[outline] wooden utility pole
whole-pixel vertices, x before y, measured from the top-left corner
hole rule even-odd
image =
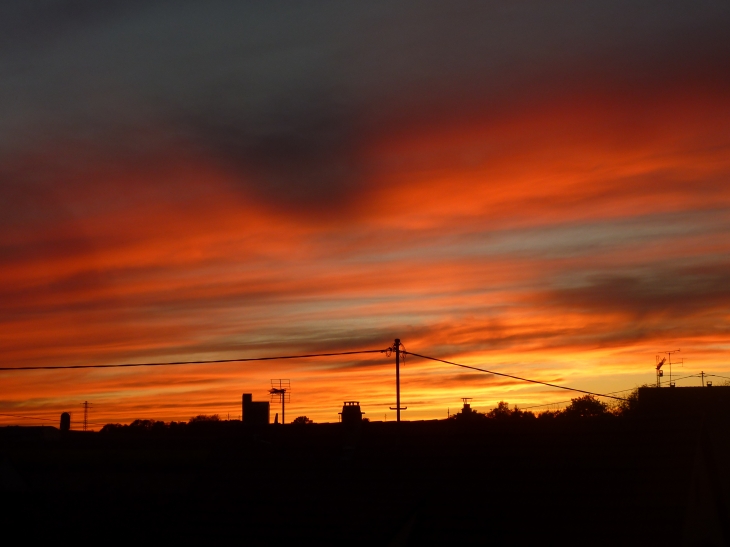
[[[401,421],[400,414],[401,410],[406,410],[408,407],[401,407],[400,400],[400,374],[399,376],[400,360],[401,347],[402,345],[400,339],[395,339],[393,349],[395,356],[396,378],[396,408],[390,407],[391,410],[396,410],[396,421],[399,422]]]
[[[400,381],[399,377],[400,359],[400,339],[395,339],[394,347],[395,351],[396,382],[396,398],[397,418],[397,422],[400,422],[400,414],[401,410],[400,403]]]

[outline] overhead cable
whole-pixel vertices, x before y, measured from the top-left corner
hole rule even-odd
[[[588,391],[550,383],[521,377],[509,374],[497,372],[477,367],[457,363],[445,360],[409,352],[404,352],[417,357],[443,363],[459,367],[509,378],[515,379],[521,381],[543,385],[560,389],[582,393],[594,396],[610,398],[618,400],[626,400],[625,398],[617,397],[613,395],[603,394]]]
[[[145,367],[162,366],[190,365],[199,364],[213,364],[256,361],[260,361],[323,357],[361,354],[376,353],[386,353],[388,349],[376,350],[364,350],[343,352],[299,355],[276,356],[266,357],[242,358],[211,360],[168,362],[144,363],[130,363],[98,365],[78,365],[56,366],[36,366],[14,367],[0,367],[0,371],[50,370],[101,368]]]
[[[565,404],[573,402],[569,400],[567,401],[561,401],[537,405],[533,405],[525,407],[522,407],[518,405],[514,406],[520,410],[525,410],[533,408]],[[628,389],[620,390],[616,391],[607,393],[606,395],[613,395],[618,393],[622,393],[628,391],[634,391],[638,388],[626,388]]]
[[[730,380],[730,377],[720,375],[712,374],[705,374],[705,376],[709,376],[721,378],[728,380]]]
[[[24,416],[20,415],[8,414],[1,414],[0,412],[0,416],[12,417],[28,419],[54,422],[58,423],[58,419],[54,419],[39,417]],[[95,425],[100,425],[102,426],[107,424],[102,423],[88,422],[86,424]],[[79,421],[74,422],[79,424]]]

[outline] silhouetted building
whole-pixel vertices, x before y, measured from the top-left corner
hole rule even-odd
[[[60,421],[60,430],[63,431],[68,431],[70,430],[71,418],[70,414],[68,412],[64,412],[61,414]]]
[[[474,412],[471,408],[469,401],[472,399],[470,398],[462,398],[463,403],[463,407],[460,413],[464,416],[470,415]]]
[[[264,402],[254,402],[252,399],[252,394],[243,394],[242,399],[242,422],[247,425],[268,425],[270,420],[270,405],[268,401]]]
[[[639,388],[638,397],[638,409],[641,414],[656,417],[668,417],[677,418],[688,417],[697,418],[715,416],[730,417],[730,386],[714,386],[710,384],[706,387],[670,387],[666,388],[648,387]]]
[[[470,404],[471,398],[462,398],[463,406],[460,412],[449,417],[452,419],[454,419],[460,422],[469,422],[478,421],[484,419],[485,415],[476,411],[476,410],[472,408]]]
[[[342,423],[348,425],[361,423],[363,414],[360,407],[359,402],[355,401],[345,401],[343,405],[342,411],[340,414]]]

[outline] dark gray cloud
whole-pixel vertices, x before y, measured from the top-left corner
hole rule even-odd
[[[706,264],[674,267],[663,264],[654,264],[649,272],[646,267],[637,273],[625,272],[613,274],[588,275],[585,284],[577,287],[560,289],[547,294],[546,299],[564,310],[574,309],[579,311],[610,314],[623,312],[629,320],[638,321],[649,319],[665,319],[674,323],[691,318],[698,314],[714,314],[720,311],[723,315],[730,306],[730,263],[719,261]]]
[[[202,152],[239,173],[242,183],[273,204],[293,206],[344,203],[361,188],[370,170],[360,152],[365,143],[398,127],[434,123],[447,116],[498,115],[511,105],[538,102],[581,86],[596,87],[624,86],[624,91],[661,88],[695,78],[727,83],[728,75],[730,7],[726,2],[662,2],[655,0],[608,2],[374,2],[264,3],[223,1],[205,2],[107,2],[50,0],[41,2],[5,3],[0,10],[0,165],[24,153],[48,155],[54,147],[75,150],[76,162],[117,156],[127,159],[171,147],[187,154],[186,146]]]

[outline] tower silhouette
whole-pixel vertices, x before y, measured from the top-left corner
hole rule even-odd
[[[281,423],[285,424],[285,403],[290,401],[290,379],[272,379],[270,393],[272,402],[281,402],[281,408],[282,418]]]

